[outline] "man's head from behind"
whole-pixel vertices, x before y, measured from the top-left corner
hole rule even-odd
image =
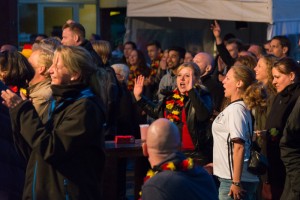
[[[178,129],[176,125],[168,120],[164,118],[160,118],[152,123],[149,127],[148,129],[146,143],[143,144],[143,152],[145,156],[149,156],[149,161],[152,167],[158,164],[171,154],[177,152],[180,148],[181,144],[180,139],[180,134]]]
[[[79,23],[73,22],[75,23],[67,23],[63,26],[62,31],[62,39],[61,43],[66,46],[80,46],[80,44],[82,44],[85,39],[85,28]]]

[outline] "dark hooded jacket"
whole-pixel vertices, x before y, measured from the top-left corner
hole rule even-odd
[[[51,86],[54,98],[51,103],[48,115],[48,120],[46,126],[42,123],[33,106],[30,101],[24,101],[10,111],[14,129],[14,133],[20,133],[32,150],[29,159],[27,167],[23,199],[37,199],[50,200],[54,199],[58,200],[67,199],[84,199],[88,200],[101,199],[102,189],[101,183],[105,157],[104,154],[104,141],[103,128],[104,118],[103,105],[99,103],[99,99],[84,85],[79,84],[67,86]]]
[[[93,48],[92,44],[87,40],[83,40],[85,41],[80,45],[83,47],[89,52],[93,59],[93,61],[98,67],[98,74],[101,78],[101,84],[98,84],[102,87],[98,88],[100,91],[100,97],[104,104],[105,104],[106,112],[106,122],[105,135],[110,136],[109,138],[113,138],[113,136],[117,134],[117,121],[115,116],[118,114],[119,101],[120,95],[120,90],[114,70],[108,65],[104,65],[102,60],[101,58],[96,52]]]
[[[23,189],[24,183],[26,164],[25,159],[18,153],[16,148],[14,144],[12,132],[10,119],[7,108],[0,104],[0,191],[3,191],[8,194],[10,198],[14,198],[17,199],[21,198]],[[3,100],[0,98],[1,102]]]
[[[157,170],[155,175],[153,177],[146,181],[142,188],[142,200],[182,200],[186,199],[191,200],[218,200],[217,190],[213,180],[211,176],[201,167],[198,166],[193,168],[186,171]],[[162,165],[168,162],[173,162],[175,165],[185,159],[186,159],[182,153],[179,152],[170,154],[164,161],[153,167],[153,169],[160,169]]]

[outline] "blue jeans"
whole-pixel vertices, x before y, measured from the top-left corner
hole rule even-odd
[[[232,200],[232,198],[227,194],[229,193],[232,182],[232,181],[233,180],[229,179],[218,178],[220,182],[219,193],[219,200]],[[256,200],[256,191],[258,184],[258,182],[241,182],[242,188],[247,191],[244,195],[242,199],[245,200]]]

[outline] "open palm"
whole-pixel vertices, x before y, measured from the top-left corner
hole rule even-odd
[[[142,96],[144,81],[144,76],[140,75],[135,79],[135,83],[133,91],[135,98],[137,101],[141,99],[141,94]]]

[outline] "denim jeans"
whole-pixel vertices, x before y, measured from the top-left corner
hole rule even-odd
[[[247,191],[244,193],[243,200],[256,200],[256,191],[258,184],[258,182],[241,182],[242,188]],[[229,179],[218,178],[220,182],[219,193],[219,200],[231,200],[233,199],[229,196],[228,195],[232,182],[232,181],[233,180]]]

